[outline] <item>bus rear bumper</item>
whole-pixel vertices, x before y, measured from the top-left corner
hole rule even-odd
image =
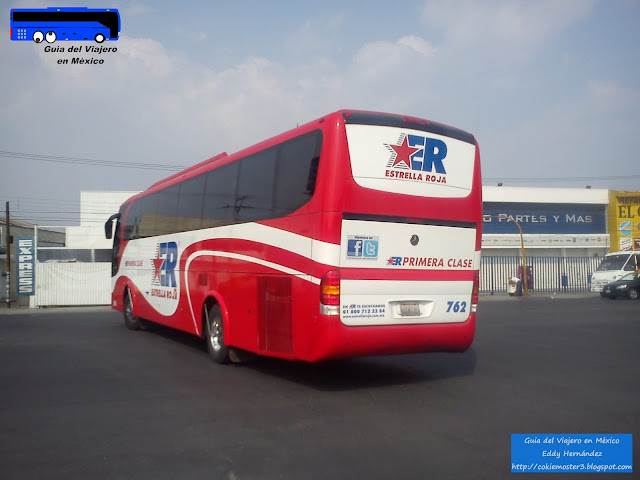
[[[318,326],[322,331],[317,332],[316,340],[312,345],[308,356],[302,360],[313,362],[346,357],[384,355],[432,352],[464,352],[470,347],[474,339],[476,314],[472,312],[466,321],[459,323],[407,325],[361,326],[356,327],[344,326],[337,317],[325,317],[319,322]]]

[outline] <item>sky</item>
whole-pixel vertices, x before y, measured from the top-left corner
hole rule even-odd
[[[10,202],[12,217],[47,225],[78,225],[80,190],[141,191],[165,176],[224,151],[231,153],[342,108],[405,114],[451,125],[473,133],[480,146],[484,185],[530,186],[640,190],[640,4],[637,0],[419,1],[400,0],[246,1],[86,1],[81,3],[0,0],[5,13],[5,34],[0,42],[2,96],[0,100],[0,203]],[[9,9],[80,5],[92,8],[117,8],[121,16],[120,39],[101,44],[118,52],[92,53],[46,52],[47,45],[9,40]],[[59,60],[77,57],[105,60],[99,65],[58,64]],[[55,42],[52,47],[89,46],[94,42]]]

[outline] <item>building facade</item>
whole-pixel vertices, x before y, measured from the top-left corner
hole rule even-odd
[[[520,255],[522,244],[529,256],[558,257],[579,257],[602,256],[609,252],[611,243],[607,218],[607,211],[609,203],[609,190],[599,189],[538,188],[486,186],[483,189],[483,229],[482,252],[483,256],[507,256]]]
[[[19,252],[18,243],[21,238],[33,239],[37,228],[39,236],[39,245],[49,248],[60,248],[65,246],[65,234],[64,227],[38,227],[25,221],[10,219],[8,230],[6,218],[1,218],[0,224],[0,303],[7,304],[7,297],[14,303],[25,306],[30,301],[28,296],[18,295],[17,281],[19,265],[17,261]]]
[[[481,278],[481,292],[506,292],[508,278],[514,276],[523,277],[526,268],[529,288],[535,291],[588,291],[591,275],[607,252],[622,250],[640,250],[640,192],[624,192],[585,188],[544,188],[485,186],[483,190],[483,224]],[[87,287],[95,283],[95,290],[108,289],[110,282],[110,251],[113,243],[104,236],[104,223],[129,198],[139,192],[81,191],[81,206],[80,225],[53,230],[39,227],[37,233],[37,271],[40,267],[42,283],[46,271],[50,278],[61,278],[56,269],[69,269],[64,281],[57,284],[73,285],[73,277],[82,274],[81,285],[58,293],[58,286],[39,283],[41,290],[48,292],[45,300],[31,298],[31,306],[67,304],[80,301],[77,293],[71,296],[70,291],[85,291]],[[11,233],[13,238],[34,236],[33,226],[12,222]],[[6,273],[6,244],[2,220],[0,223],[0,265]],[[10,280],[11,298],[16,299],[15,276]],[[15,272],[15,249],[11,245],[12,271]],[[3,282],[0,286],[0,298],[4,299],[6,286]],[[62,265],[44,268],[43,264],[56,262]],[[88,263],[97,264],[89,270]]]

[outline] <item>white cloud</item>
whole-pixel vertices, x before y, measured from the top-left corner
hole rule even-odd
[[[417,115],[468,129],[479,138],[486,170],[492,175],[512,169],[511,175],[548,176],[535,174],[536,169],[560,169],[570,156],[592,159],[594,172],[604,150],[595,133],[603,130],[602,119],[612,117],[606,130],[615,143],[619,159],[625,135],[640,127],[634,113],[640,105],[637,91],[629,88],[612,71],[609,79],[583,79],[570,90],[559,90],[553,102],[528,85],[532,79],[551,91],[554,78],[538,71],[531,60],[559,34],[582,19],[591,10],[591,1],[563,2],[426,2],[423,16],[428,27],[416,35],[400,35],[373,42],[352,42],[344,47],[352,56],[335,53],[342,47],[338,35],[326,35],[327,28],[340,28],[345,21],[341,16],[310,21],[288,38],[294,52],[305,54],[294,63],[282,58],[281,49],[268,55],[240,58],[229,68],[216,67],[215,56],[194,60],[154,39],[121,36],[119,41],[103,44],[119,48],[116,54],[80,55],[105,59],[105,65],[57,65],[57,59],[74,56],[70,54],[45,53],[42,45],[0,42],[0,60],[6,65],[20,65],[3,73],[3,85],[10,94],[0,99],[0,129],[5,150],[103,159],[190,165],[225,150],[230,153],[339,108],[359,108]],[[94,187],[68,174],[64,182],[78,182],[79,188],[142,189],[164,174],[126,170],[128,185],[122,185],[122,170],[101,177],[102,185]],[[43,184],[57,173],[45,167],[39,169]],[[515,59],[526,75],[514,70]],[[305,51],[307,45],[323,47]]]
[[[405,46],[427,58],[432,56],[436,53],[436,48],[428,42],[422,38],[414,35],[410,36],[401,37],[397,42],[398,45]]]
[[[395,89],[399,88],[405,90],[419,79],[426,80],[423,74],[428,68],[429,63],[436,53],[436,49],[424,39],[416,36],[404,36],[394,42],[388,41],[379,41],[364,45],[356,54],[350,67],[351,78],[357,82],[352,82],[353,94],[364,88],[367,93],[373,90],[387,90],[388,94],[395,93],[391,88],[395,85]]]
[[[122,15],[128,18],[131,17],[144,15],[156,12],[158,9],[150,5],[148,0],[120,0],[113,3],[114,7],[118,9]],[[101,8],[98,6],[93,6],[90,8]]]
[[[537,112],[527,112],[513,124],[506,135],[488,128],[483,153],[484,163],[483,174],[489,177],[553,177],[592,176],[592,185],[607,188],[607,183],[598,182],[597,176],[621,175],[639,172],[628,152],[640,150],[640,138],[636,135],[640,124],[637,117],[637,110],[640,105],[638,93],[613,84],[596,82],[592,83]],[[628,180],[623,188],[632,188],[633,180]]]
[[[595,4],[595,0],[541,0],[535,1],[517,0],[513,1],[489,0],[480,1],[468,0],[445,2],[429,0],[425,2],[422,14],[423,21],[429,26],[442,32],[444,39],[443,43],[460,52],[466,50],[471,55],[499,59],[505,61],[516,61],[523,58],[527,58],[541,46],[568,27],[586,17]]]
[[[336,35],[336,30],[343,25],[344,19],[341,13],[330,17],[320,17],[306,20],[296,27],[285,37],[284,44],[287,50],[296,54],[303,55],[306,60],[310,56],[317,55],[321,55],[327,51],[339,51],[343,48],[339,35]]]
[[[620,85],[612,80],[594,80],[589,83],[587,93],[594,103],[604,110],[610,111],[632,111],[637,112],[640,107],[640,92]]]

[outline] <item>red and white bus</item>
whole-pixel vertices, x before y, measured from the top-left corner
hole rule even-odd
[[[148,320],[204,337],[213,360],[223,363],[245,352],[294,360],[315,361],[341,357],[435,351],[465,351],[473,343],[478,292],[482,217],[480,158],[476,139],[465,131],[423,119],[382,113],[340,110],[231,155],[223,153],[154,184],[149,189],[129,199],[105,225],[106,237],[114,236],[112,308],[123,311],[127,327],[138,330]]]

